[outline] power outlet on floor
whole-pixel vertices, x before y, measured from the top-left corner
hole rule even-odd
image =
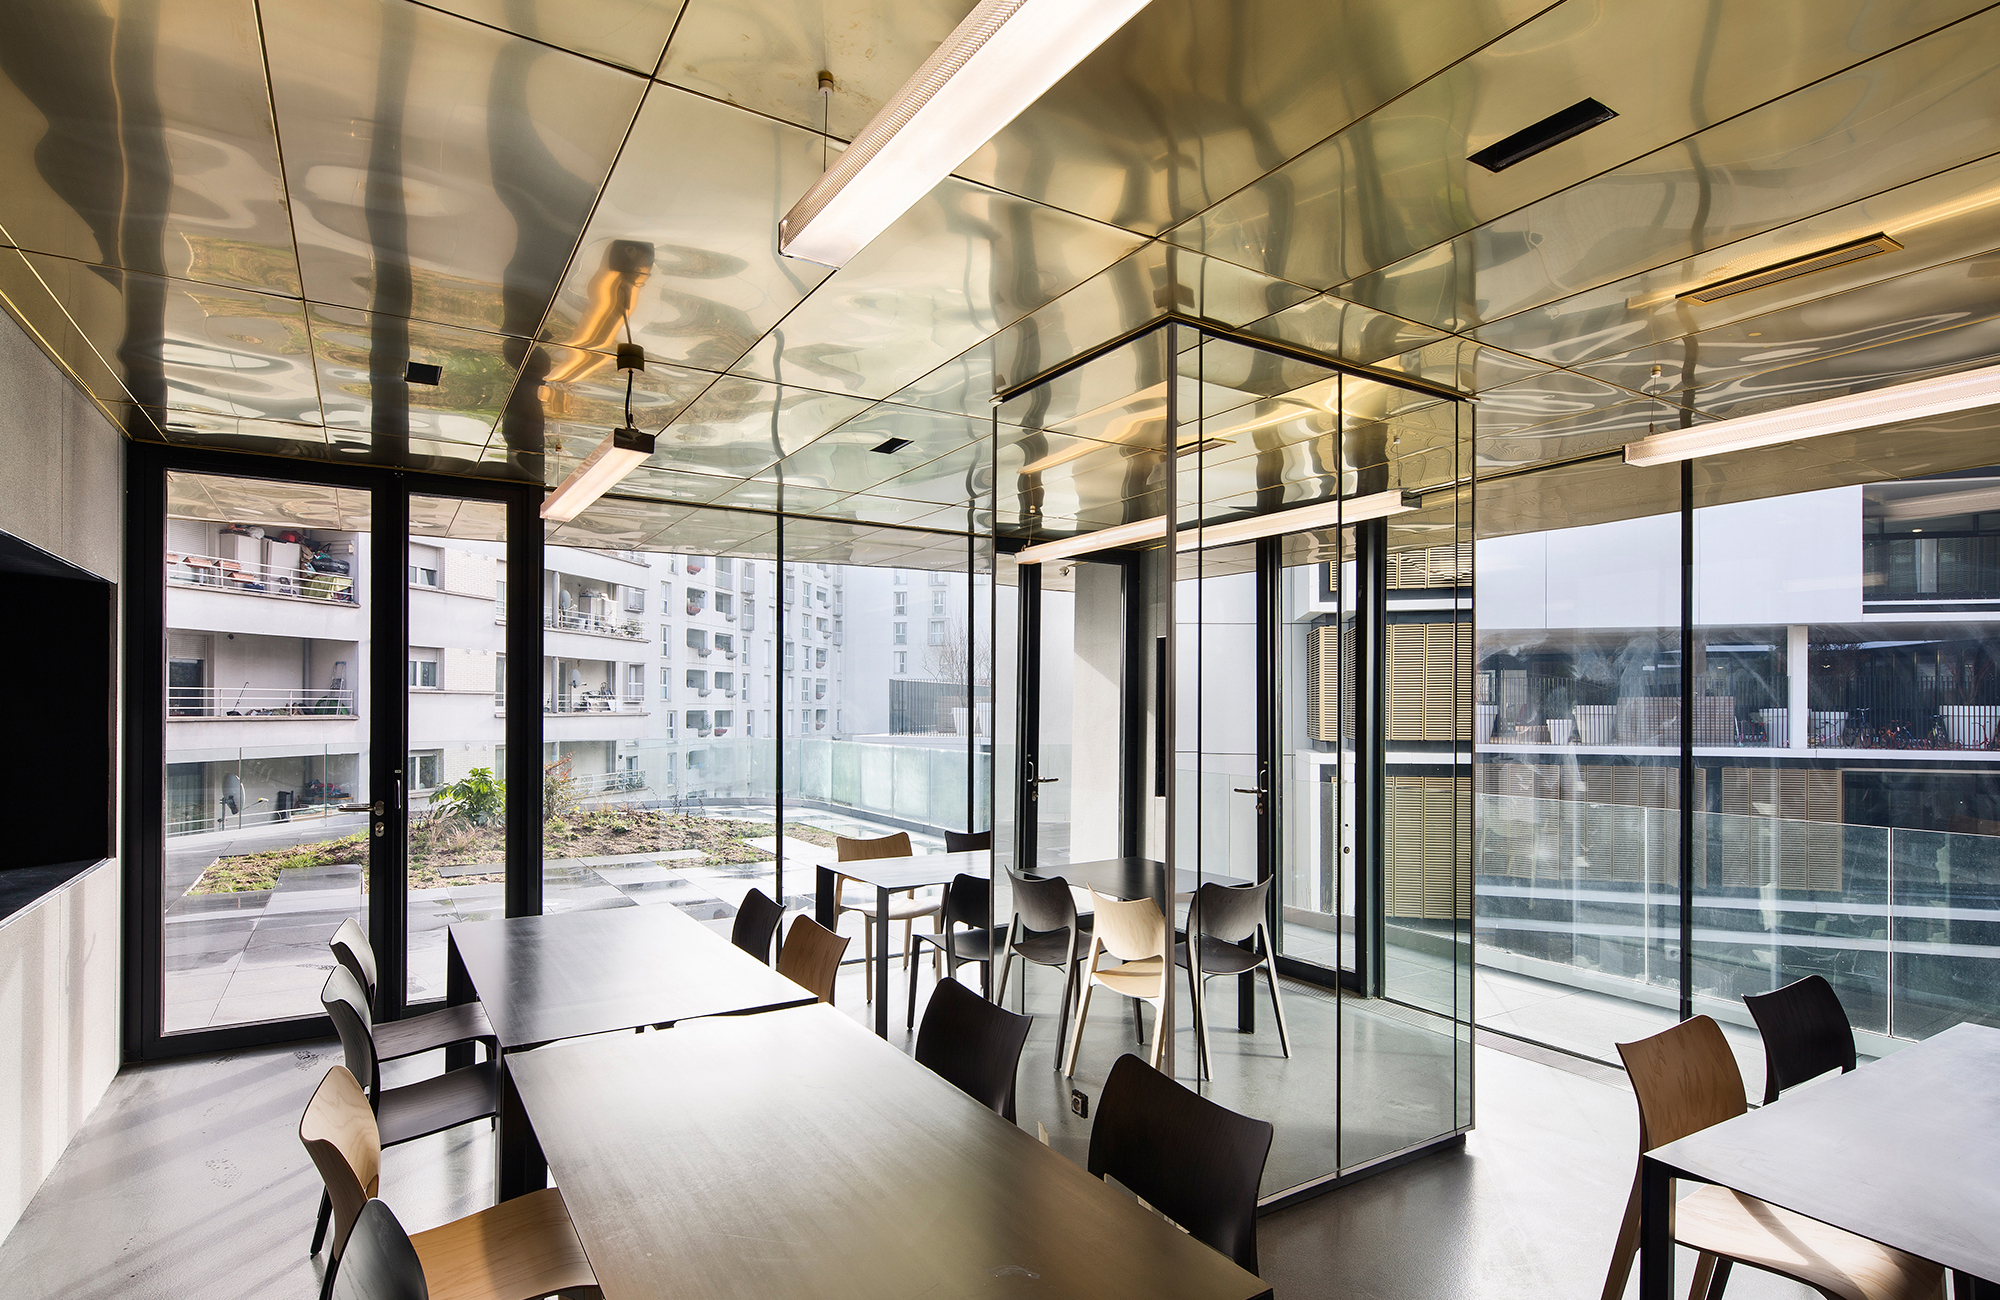
[[[1070,1108],[1076,1116],[1087,1119],[1089,1115],[1089,1098],[1081,1089],[1072,1089],[1070,1096]]]

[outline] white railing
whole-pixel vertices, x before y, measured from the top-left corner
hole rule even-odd
[[[640,791],[646,789],[646,774],[639,770],[630,770],[579,775],[572,778],[575,795],[586,797],[608,793]]]
[[[637,713],[643,711],[644,701],[624,699],[613,693],[591,692],[575,692],[552,701],[545,701],[545,715],[599,713]]]
[[[165,577],[168,585],[252,595],[307,599],[339,604],[356,604],[353,575],[321,573],[308,569],[283,569],[227,558],[169,551],[165,558]]]
[[[543,615],[544,627],[551,630],[561,630],[616,637],[637,641],[647,640],[640,620],[596,616],[575,610],[562,611],[545,609]]]
[[[356,715],[353,691],[294,687],[168,687],[168,719],[227,718],[256,719],[314,717],[351,719]]]

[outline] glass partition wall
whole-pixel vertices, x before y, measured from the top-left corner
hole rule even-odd
[[[1059,374],[998,407],[1000,516],[1014,509],[1032,546],[1017,557],[1022,744],[1016,779],[1022,864],[1078,883],[1105,878],[1105,858],[1155,863],[1175,932],[1211,933],[1200,993],[1180,966],[1162,1010],[1099,990],[1076,1042],[1075,1076],[1061,1074],[1062,972],[1028,965],[1006,996],[1037,1016],[1022,1072],[1022,1123],[1041,1122],[1065,1151],[1087,1148],[1089,1121],[1069,1110],[1070,1088],[1092,1095],[1120,1052],[1150,1052],[1161,1023],[1173,1026],[1161,1055],[1181,1082],[1278,1128],[1263,1193],[1280,1199],[1461,1132],[1471,1124],[1470,499],[1456,482],[1470,452],[1470,413],[1444,395],[1354,375],[1290,349],[1269,349],[1175,323]],[[1418,576],[1400,601],[1388,573]],[[1253,894],[1247,922],[1228,904]]]

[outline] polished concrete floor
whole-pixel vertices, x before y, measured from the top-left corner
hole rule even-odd
[[[328,1042],[126,1068],[0,1249],[0,1291],[77,1300],[268,1300],[315,1295],[319,1265],[305,1254],[319,1186],[295,1135],[299,1112],[337,1050]],[[1637,1132],[1633,1099],[1614,1072],[1540,1053],[1499,1039],[1472,1049],[1478,1124],[1464,1144],[1265,1217],[1259,1227],[1264,1272],[1282,1298],[1596,1297],[1633,1168]],[[490,1133],[472,1126],[386,1152],[382,1190],[412,1231],[447,1221],[490,1202]],[[1079,1079],[1091,1092],[1132,1029],[1123,1007],[1106,1013],[1087,1043]],[[1776,1279],[1739,1271],[1728,1292],[1734,1300],[1792,1300],[1808,1293]],[[1228,1079],[1225,1051],[1276,1052],[1267,1019],[1254,1035],[1220,1034],[1217,1078]],[[1059,1088],[1051,1072],[1024,1065],[1023,1122],[1040,1096]],[[841,975],[840,1002],[851,1015],[866,1014],[857,967]],[[1287,1005],[1297,1033],[1311,998],[1297,995]],[[1081,1146],[1057,1127],[1056,1149],[1080,1158]],[[1221,1016],[1234,1010],[1218,989],[1213,998]],[[417,1062],[394,1064],[402,1072],[432,1068]],[[1182,1029],[1183,1060],[1192,1038]]]

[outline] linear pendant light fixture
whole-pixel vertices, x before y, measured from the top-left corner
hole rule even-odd
[[[644,369],[644,355],[642,347],[630,343],[617,346],[616,366],[627,375],[624,427],[613,430],[544,501],[540,514],[543,519],[563,523],[570,522],[653,454],[657,438],[634,427],[632,408],[632,386],[634,373]]]
[[[1184,527],[1176,534],[1176,552],[1183,552],[1389,517],[1421,508],[1421,494],[1398,489],[1342,500],[1338,499],[1214,525]],[[1164,536],[1164,516],[1028,547],[1015,555],[1016,564],[1049,563],[1126,545],[1161,540]]]
[[[1625,446],[1625,464],[1649,466],[1774,445],[1820,436],[2000,404],[2000,366],[1993,366],[1932,379],[1798,405],[1767,413],[1725,420],[1649,436]]]
[[[1136,14],[1148,0],[981,0],[916,73],[866,126],[780,223],[779,246],[783,254],[835,267],[843,265]]]

